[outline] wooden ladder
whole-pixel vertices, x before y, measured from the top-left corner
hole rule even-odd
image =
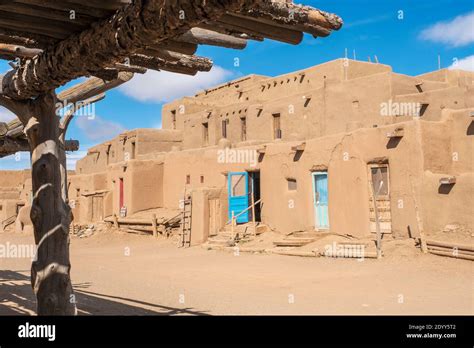
[[[179,247],[191,247],[191,236],[192,214],[192,200],[191,195],[187,195],[185,191],[183,202],[182,219],[181,241]]]
[[[14,223],[15,223],[17,216],[18,215],[13,215],[1,222],[0,226],[0,230],[3,231],[5,230],[5,228]]]

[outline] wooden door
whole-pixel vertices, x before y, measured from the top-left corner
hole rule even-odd
[[[391,215],[390,192],[389,167],[388,164],[378,164],[374,165],[369,165],[369,176],[370,180],[369,185],[369,205],[370,227],[371,233],[376,233],[376,229],[375,206],[377,209],[381,233],[388,234],[392,233],[391,226]],[[375,205],[374,202],[374,193],[375,195]]]
[[[210,199],[209,202],[209,236],[212,236],[217,235],[220,229],[221,217],[221,209],[220,200],[218,199]]]

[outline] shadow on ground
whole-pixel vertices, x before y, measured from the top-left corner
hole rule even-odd
[[[191,308],[175,308],[117,296],[106,295],[85,290],[92,285],[89,283],[79,283],[73,285],[78,306],[78,315],[181,315],[206,315],[206,312],[195,311]],[[18,272],[7,270],[0,270],[0,315],[30,315],[36,311],[36,301],[30,283],[30,277],[25,275],[30,271],[24,271]]]

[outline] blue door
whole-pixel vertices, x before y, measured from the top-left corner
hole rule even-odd
[[[313,195],[315,215],[315,228],[323,230],[329,229],[328,206],[328,179],[327,172],[312,172],[313,180],[313,187],[314,195]]]
[[[249,210],[246,210],[249,205],[249,178],[247,172],[232,172],[228,174],[228,186],[229,208],[229,219],[233,218],[232,217],[232,211],[235,217],[236,216],[245,210],[246,211],[237,217],[237,223],[244,223],[249,222]]]

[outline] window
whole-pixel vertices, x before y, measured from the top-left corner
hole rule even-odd
[[[204,145],[208,145],[209,141],[209,127],[208,123],[203,123],[203,143]]]
[[[231,193],[232,197],[238,197],[245,196],[246,194],[246,187],[245,176],[243,175],[232,175],[231,180],[231,186],[232,190]]]
[[[296,179],[294,179],[290,178],[292,179],[287,179],[288,190],[290,191],[294,191],[297,190],[297,183]]]
[[[136,153],[136,143],[134,142],[132,142],[131,145],[132,150],[131,159],[135,159]]]
[[[22,207],[23,209],[24,205],[25,204],[17,204],[16,207],[16,215],[19,215],[19,213]]]
[[[191,183],[191,179],[190,175],[186,175],[186,184],[190,184]]]
[[[273,133],[274,139],[281,139],[282,137],[281,127],[280,118],[280,113],[276,113],[274,114],[273,115]]]
[[[222,136],[223,138],[227,138],[227,130],[229,122],[229,119],[227,119],[222,121]]]
[[[246,125],[246,118],[244,117],[245,118],[241,118],[241,141],[245,141],[247,140]]]
[[[200,178],[200,183],[203,184],[204,182],[204,176],[201,175]]]
[[[371,169],[373,189],[377,196],[389,195],[388,171],[388,167],[384,166],[380,166],[382,167],[372,167]]]
[[[171,123],[172,129],[176,129],[176,110],[172,110],[171,113]]]

